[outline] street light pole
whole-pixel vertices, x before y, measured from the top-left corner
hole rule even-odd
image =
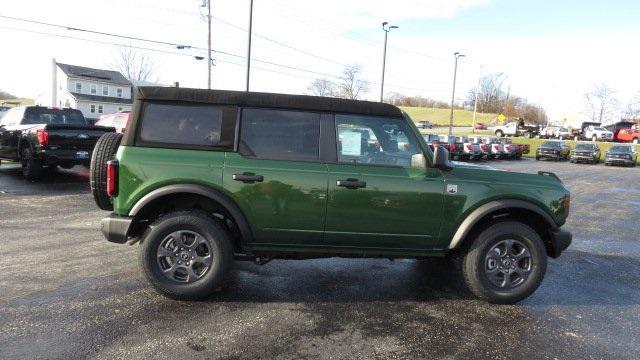
[[[211,14],[211,0],[204,0],[206,3],[207,9],[208,31],[208,89],[211,89],[211,85],[212,79],[211,81],[212,73],[212,51],[211,28],[211,23],[212,19]]]
[[[458,59],[465,56],[465,55],[458,52],[454,52],[455,62],[453,84],[451,103],[450,119],[449,130],[448,135],[452,135],[453,120],[454,112],[455,91],[456,85],[457,71],[458,63]]]
[[[385,33],[384,48],[383,55],[382,72],[381,85],[380,98],[380,102],[383,102],[384,90],[385,73],[386,63],[387,43],[388,39],[388,33],[393,29],[397,29],[400,27],[396,26],[388,26],[388,22],[383,22],[382,24],[382,28]]]
[[[250,74],[251,58],[252,36],[252,27],[253,7],[254,1],[250,0],[249,24],[248,31],[248,40],[247,57],[246,80],[246,90],[248,93],[250,86]]]

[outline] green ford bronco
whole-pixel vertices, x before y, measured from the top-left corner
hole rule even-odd
[[[106,240],[117,243],[140,243],[140,267],[155,289],[172,298],[185,300],[206,298],[223,284],[235,260],[250,260],[262,265],[272,259],[351,258],[402,258],[455,257],[465,283],[474,295],[493,303],[516,303],[533,293],[542,281],[549,257],[556,258],[571,244],[571,234],[560,229],[569,215],[570,192],[553,173],[523,174],[449,162],[448,150],[438,146],[432,152],[410,118],[395,106],[379,103],[307,96],[170,88],[145,87],[136,89],[132,115],[123,135],[107,133],[99,141],[92,157],[91,186],[97,205],[113,212],[101,222]]]

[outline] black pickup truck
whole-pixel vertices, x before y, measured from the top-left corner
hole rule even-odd
[[[36,179],[42,176],[45,169],[53,169],[58,166],[65,168],[70,168],[77,164],[89,165],[94,146],[100,136],[107,132],[112,132],[116,129],[89,125],[79,110],[67,108],[61,109],[38,106],[14,107],[6,113],[0,121],[0,159],[20,161],[24,176],[29,179]]]

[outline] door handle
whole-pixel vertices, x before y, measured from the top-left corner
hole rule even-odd
[[[258,182],[263,182],[265,178],[261,175],[238,174],[232,174],[232,179],[236,181],[240,181],[249,183]]]
[[[345,187],[349,189],[367,188],[366,187],[366,182],[364,181],[353,180],[347,179],[349,180],[337,180],[335,184],[339,187]]]

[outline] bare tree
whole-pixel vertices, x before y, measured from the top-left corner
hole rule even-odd
[[[362,94],[368,92],[368,83],[360,77],[362,70],[360,65],[356,64],[346,65],[344,69],[338,85],[338,96],[343,98],[352,99],[359,99]]]
[[[155,65],[152,59],[148,55],[143,52],[140,52],[130,47],[122,49],[112,67],[116,70],[122,73],[125,77],[131,81],[149,81],[155,73]]]
[[[592,121],[597,122],[607,122],[615,118],[616,111],[619,107],[619,100],[615,97],[616,91],[610,88],[607,84],[603,83],[595,86],[592,91],[584,95],[584,102],[585,106],[584,111],[585,115]]]
[[[625,119],[630,120],[636,120],[640,119],[640,92],[637,92],[627,105],[624,114]]]
[[[336,90],[336,84],[328,79],[316,79],[311,83],[307,89],[313,95],[320,96],[324,96],[328,97],[335,96]]]
[[[507,106],[507,93],[502,89],[508,77],[503,73],[494,73],[483,76],[480,80],[478,91],[478,110],[482,113],[495,113],[502,112]],[[473,104],[475,100],[475,95],[476,89],[472,89],[467,96],[467,103]]]

